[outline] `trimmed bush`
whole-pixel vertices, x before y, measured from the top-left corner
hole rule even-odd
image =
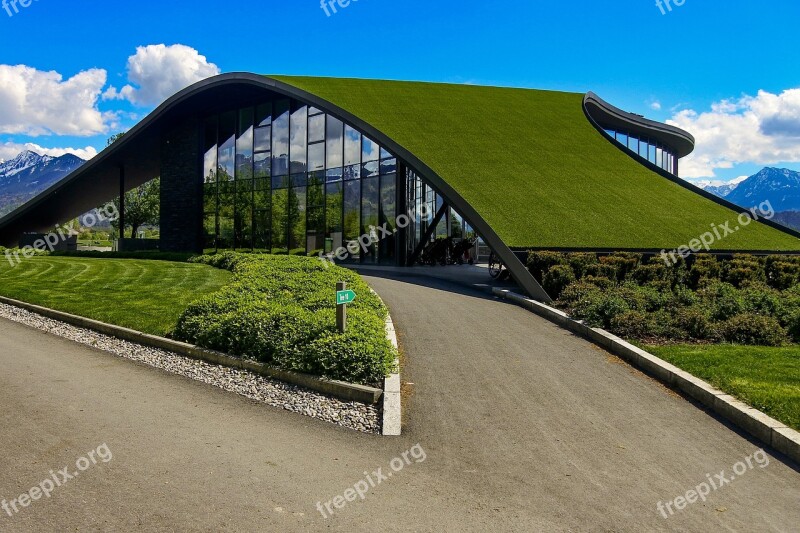
[[[576,253],[567,254],[567,260],[574,273],[576,278],[580,279],[586,276],[588,267],[592,265],[598,264],[599,261],[595,253],[585,253],[582,252]]]
[[[541,251],[537,252],[529,252],[527,267],[536,280],[541,283],[546,272],[555,265],[560,265],[567,264],[567,260],[565,254],[558,252]]]
[[[559,306],[567,308],[573,308],[585,299],[590,298],[600,294],[600,289],[595,285],[582,280],[571,284],[562,291],[558,302]]]
[[[576,280],[575,275],[570,265],[560,264],[552,267],[545,273],[543,280],[543,287],[552,298],[557,299],[565,288]]]
[[[721,332],[724,339],[732,343],[748,345],[781,346],[788,342],[787,332],[775,318],[751,314],[740,314],[728,320],[721,324]]]
[[[670,323],[672,327],[684,333],[686,338],[701,340],[710,340],[715,341],[719,340],[720,336],[719,328],[713,323],[707,312],[701,309],[684,307],[676,309],[671,316]]]
[[[722,321],[744,312],[745,308],[744,301],[739,291],[731,285],[723,282],[715,281],[697,292],[702,304],[708,308],[713,319]]]
[[[234,281],[216,293],[192,304],[180,318],[174,334],[177,339],[242,357],[250,358],[284,369],[362,384],[378,385],[393,368],[396,352],[385,336],[385,319],[388,313],[382,302],[355,272],[336,266],[326,266],[317,259],[292,256],[248,255],[227,252],[194,258],[190,261],[231,270],[234,274]],[[358,298],[348,309],[348,331],[343,335],[336,330],[335,307],[335,287],[337,281],[346,281],[349,288],[357,292]]]
[[[800,264],[795,257],[771,256],[766,259],[765,266],[765,274],[767,283],[772,287],[779,290],[785,290],[800,282]]]

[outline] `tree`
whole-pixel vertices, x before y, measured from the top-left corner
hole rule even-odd
[[[144,225],[158,225],[160,216],[160,178],[156,178],[130,191],[125,194],[125,211],[124,215],[126,228],[131,228],[131,238],[135,238],[139,228]],[[124,229],[120,230],[119,219],[111,223],[112,225],[119,234],[124,237]],[[119,197],[118,196],[114,201],[114,205],[121,214]]]
[[[124,216],[126,228],[131,227],[131,238],[135,238],[139,228],[144,225],[158,225],[160,216],[160,178],[156,178],[141,186],[125,193],[125,209]],[[107,146],[110,146],[123,137],[125,132],[112,135],[107,141]],[[120,236],[124,237],[125,228],[119,229],[119,219],[112,222],[112,226]],[[114,205],[121,214],[120,199],[118,196],[114,201]]]

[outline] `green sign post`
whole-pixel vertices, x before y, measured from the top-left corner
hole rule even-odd
[[[347,305],[356,300],[356,293],[351,290],[347,290],[346,282],[339,282],[337,285],[336,299],[337,309],[337,328],[342,333],[346,332],[347,320]]]
[[[356,293],[351,290],[346,290],[342,291],[337,291],[337,305],[344,305],[352,303],[356,298]]]

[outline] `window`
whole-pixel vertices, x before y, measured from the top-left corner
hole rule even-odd
[[[326,132],[327,154],[327,168],[331,169],[343,166],[343,147],[344,123],[333,117],[327,116]]]
[[[229,112],[220,116],[219,126],[218,167],[218,181],[230,181],[234,179],[235,171],[235,151],[236,129],[236,112]]]
[[[356,130],[349,126],[345,126],[344,141],[344,165],[346,166],[359,165],[361,156],[361,134]]]
[[[239,111],[239,125],[236,143],[236,180],[250,180],[253,176],[253,132],[254,108],[247,108]]]
[[[379,178],[368,178],[362,180],[361,184],[362,188],[361,194],[362,198],[361,203],[362,208],[361,223],[361,235],[369,235],[373,232],[378,233],[377,228],[379,225],[379,204],[380,200],[379,185]],[[363,261],[377,264],[378,258],[378,247],[377,243],[370,243],[364,251]]]
[[[306,151],[308,127],[308,119],[306,106],[299,106],[292,112],[290,129],[291,135],[290,151],[291,157],[290,173],[307,172],[307,155]]]
[[[343,221],[344,231],[344,240],[347,242],[358,241],[361,234],[361,211],[360,207],[361,199],[361,181],[357,180],[344,182],[344,217]],[[351,255],[352,259],[356,259],[360,258],[360,249]]]
[[[288,175],[289,169],[289,100],[279,100],[275,104],[272,126],[272,176]]]
[[[378,161],[380,153],[380,147],[373,141],[369,138],[363,135],[362,146],[362,162]]]

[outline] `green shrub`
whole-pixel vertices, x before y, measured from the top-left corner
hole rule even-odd
[[[692,289],[698,289],[704,280],[707,281],[718,280],[722,272],[721,266],[715,257],[702,255],[697,257],[688,272],[688,283]]]
[[[652,315],[647,314],[640,311],[627,311],[612,318],[610,322],[609,329],[612,333],[623,338],[634,339],[641,339],[653,337],[654,324]]]
[[[591,298],[600,293],[600,289],[595,285],[584,281],[578,281],[572,283],[564,289],[561,293],[557,303],[559,307],[570,309],[574,307],[587,298]]]
[[[671,313],[670,322],[671,326],[677,330],[684,332],[685,338],[716,341],[720,338],[719,328],[712,321],[706,311],[696,308],[678,308]]]
[[[597,292],[589,295],[578,303],[573,310],[572,316],[580,320],[585,320],[590,326],[597,327],[609,328],[612,321],[615,317],[631,310],[630,305],[623,298],[616,294]]]
[[[293,256],[248,255],[227,252],[194,258],[192,261],[230,270],[234,273],[234,281],[216,293],[190,305],[181,317],[174,333],[174,338],[234,355],[254,359],[284,369],[364,384],[379,384],[392,369],[396,352],[385,336],[386,307],[360,277],[352,271],[336,266],[327,266],[317,259]],[[337,281],[345,281],[359,296],[349,307],[348,331],[343,335],[336,330],[335,309],[335,289]]]
[[[567,265],[559,264],[548,269],[543,278],[543,287],[552,298],[557,299],[565,288],[576,280],[575,275],[571,267]]]
[[[618,273],[616,265],[605,263],[597,263],[593,264],[587,265],[586,270],[586,277],[599,278],[603,278],[617,282],[618,280]]]
[[[601,257],[599,261],[603,264],[613,266],[616,272],[617,278],[620,281],[624,280],[627,276],[641,264],[642,258],[642,254],[625,252],[619,252],[607,256]]]
[[[751,314],[740,314],[728,320],[721,324],[722,337],[728,342],[747,345],[778,346],[784,345],[788,340],[787,332],[775,318]]]
[[[588,252],[577,252],[573,253],[567,254],[567,260],[577,279],[580,279],[587,275],[588,266],[598,264],[599,260],[598,259],[597,254]]]
[[[610,289],[616,285],[615,282],[606,277],[597,277],[592,275],[588,275],[581,280],[585,282],[591,284],[600,289],[606,290]]]
[[[527,267],[537,281],[542,282],[544,274],[553,266],[567,264],[567,260],[565,254],[558,252],[538,251],[536,252],[529,252]]]
[[[709,309],[713,320],[723,321],[744,312],[745,308],[745,304],[740,292],[736,288],[729,284],[724,282],[715,281],[702,288],[698,291],[698,295],[703,305]]]
[[[796,257],[776,256],[769,256],[765,262],[765,274],[767,283],[772,287],[779,290],[785,290],[800,282],[800,258]]]
[[[738,288],[740,288],[750,283],[766,282],[766,276],[763,264],[758,260],[752,256],[744,255],[737,255],[734,259],[725,262],[722,271],[721,280],[726,282]]]
[[[655,282],[662,282],[669,279],[670,271],[663,262],[657,262],[636,267],[631,273],[631,279],[642,286]]]

